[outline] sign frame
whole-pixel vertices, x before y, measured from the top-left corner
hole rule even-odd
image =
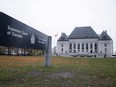
[[[33,49],[46,50],[48,37],[47,35],[27,25],[7,15],[1,12],[0,13],[0,45],[3,46],[13,47],[24,48],[29,48]]]

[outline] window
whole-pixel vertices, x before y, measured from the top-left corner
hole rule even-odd
[[[80,52],[79,48],[78,51],[79,52]]]
[[[84,49],[82,49],[82,52],[84,52]]]
[[[88,49],[88,44],[86,42],[86,49]]]
[[[76,49],[76,44],[74,42],[74,49]]]
[[[80,44],[78,44],[78,49],[80,49]]]
[[[95,49],[97,49],[97,44],[95,42]]]
[[[93,44],[91,42],[90,47],[91,50],[93,48]]]
[[[97,53],[97,49],[95,49],[95,53]]]
[[[88,52],[88,49],[86,49],[86,52]]]
[[[82,49],[84,49],[84,44],[82,44]]]
[[[72,49],[72,44],[70,44],[70,49]]]
[[[74,50],[74,53],[76,53],[76,50]]]
[[[105,52],[107,52],[107,48],[105,48]]]
[[[60,46],[63,47],[63,44]]]
[[[71,48],[70,50],[70,54],[72,52]]]
[[[61,48],[61,51],[63,51],[63,48]]]
[[[103,51],[100,51],[100,55],[102,52]]]
[[[91,51],[90,49],[90,53],[93,53],[92,49]]]
[[[104,46],[107,47],[107,44],[105,42]]]

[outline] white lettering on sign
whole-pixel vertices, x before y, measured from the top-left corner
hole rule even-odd
[[[27,36],[29,34],[23,31],[21,31],[21,34]]]
[[[12,36],[20,38],[22,38],[22,35],[20,34],[18,34],[14,32],[12,32]]]
[[[38,43],[45,44],[47,41],[46,40],[39,37],[38,38]]]
[[[7,35],[11,35],[11,31],[7,31]]]
[[[17,29],[13,28],[8,25],[7,30],[8,28],[7,35],[8,35],[20,38],[21,38],[22,40],[23,36],[28,36],[28,33],[27,33],[23,31],[21,31]]]

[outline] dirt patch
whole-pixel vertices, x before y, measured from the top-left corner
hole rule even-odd
[[[45,74],[41,71],[30,71],[30,73],[29,71],[27,75],[29,76],[33,76],[36,77],[42,75],[40,74]]]
[[[48,72],[50,73],[39,71],[30,71],[30,73],[29,71],[27,75],[30,77],[34,77],[32,76],[36,77],[45,75],[44,76],[46,75],[47,77],[52,78],[70,78],[74,77],[74,73],[68,72],[58,72],[54,73],[50,72],[52,73]]]
[[[70,72],[57,72],[59,73],[54,73],[50,75],[50,77],[55,78],[70,78],[74,77],[74,74]]]

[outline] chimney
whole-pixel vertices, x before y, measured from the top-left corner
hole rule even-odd
[[[107,33],[107,30],[104,31]]]
[[[61,32],[61,36],[63,33],[64,32]]]

